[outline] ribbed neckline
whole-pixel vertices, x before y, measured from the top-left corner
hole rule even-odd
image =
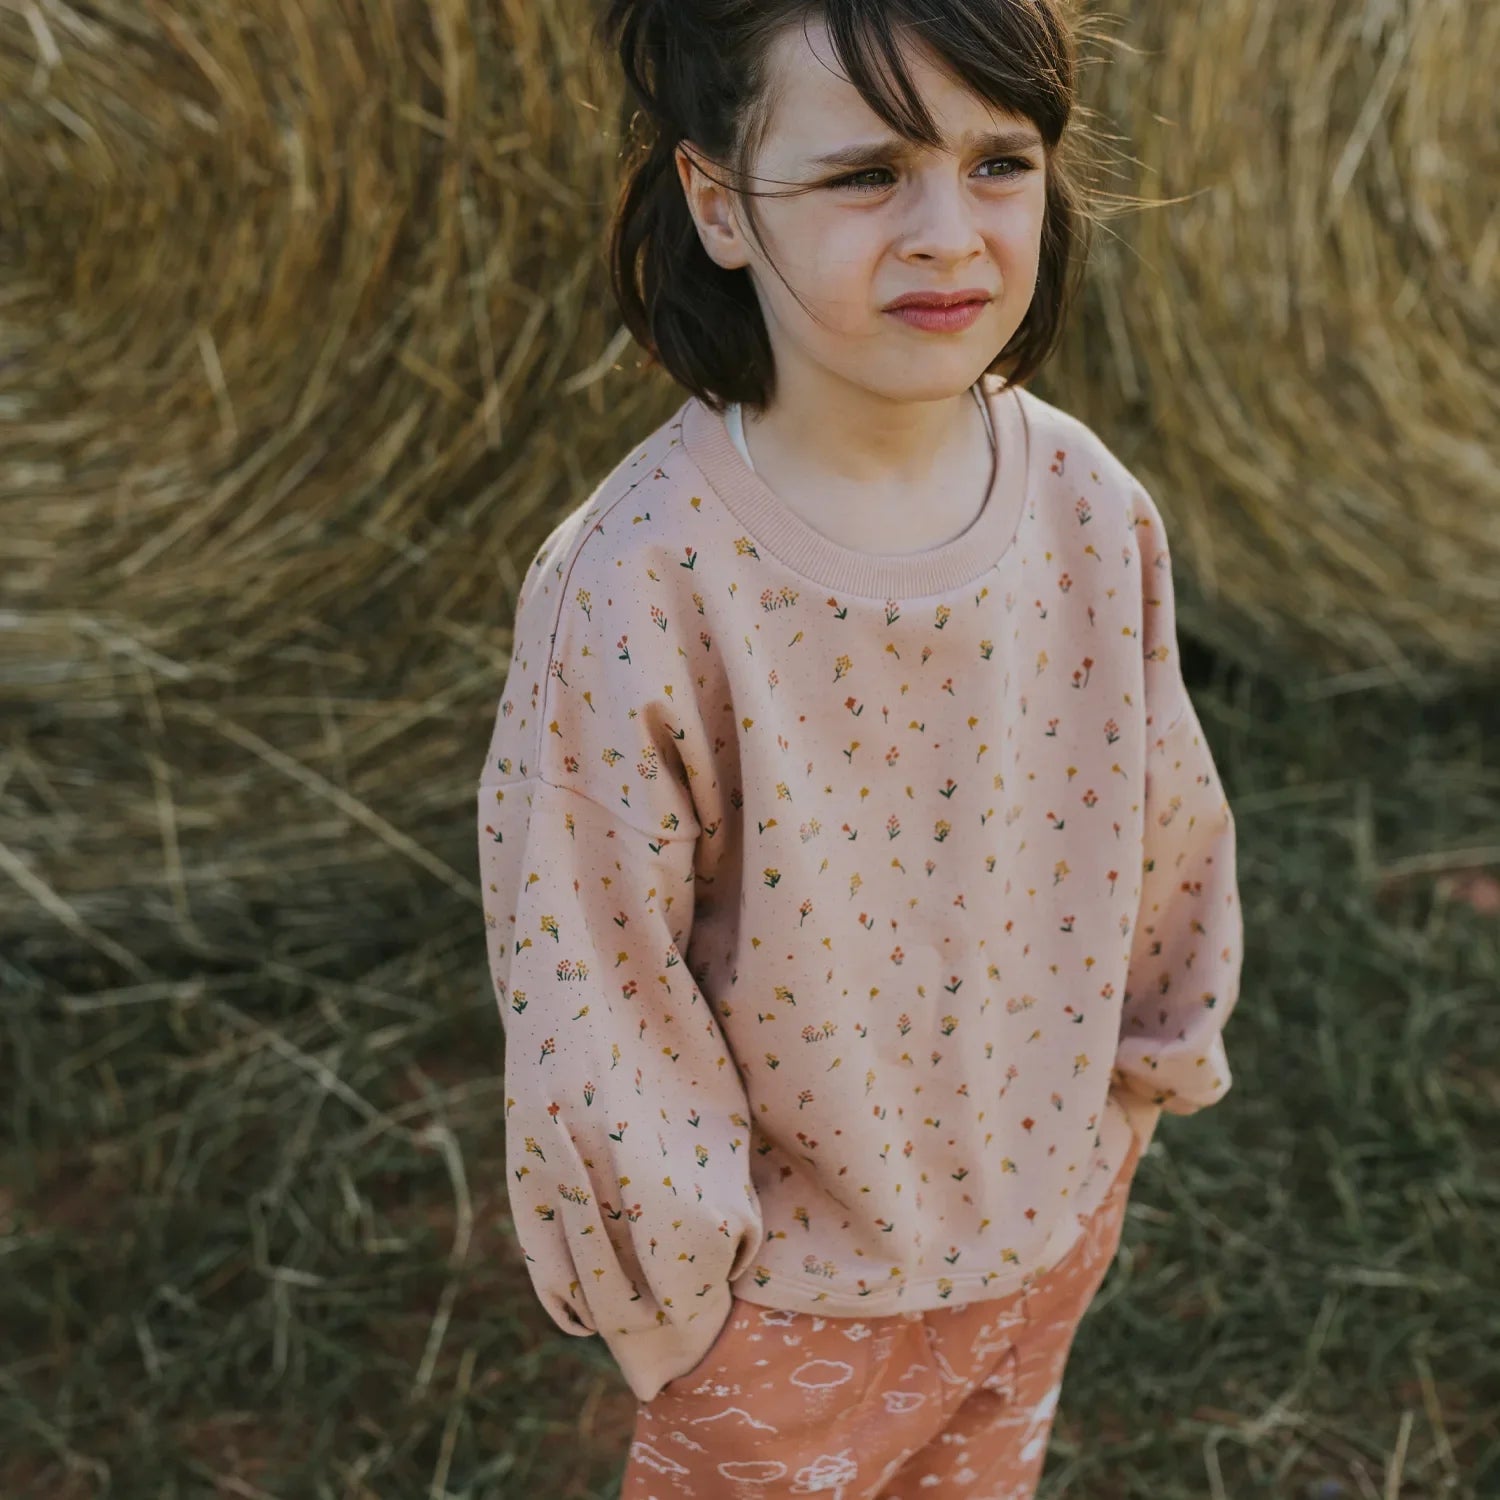
[[[760,546],[797,572],[824,587],[869,598],[909,598],[944,592],[970,583],[997,566],[1013,552],[1030,507],[1030,433],[1020,388],[1005,386],[998,375],[981,378],[980,389],[990,411],[1000,452],[994,479],[983,509],[965,531],[934,548],[908,553],[873,553],[847,547],[819,533],[786,505],[745,462],[721,417],[693,396],[682,408],[682,446],[718,495]]]

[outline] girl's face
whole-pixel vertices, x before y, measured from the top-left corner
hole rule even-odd
[[[894,138],[838,69],[825,29],[818,23],[790,28],[778,37],[772,57],[777,94],[773,122],[752,172],[779,183],[750,184],[776,192],[781,183],[814,184],[810,192],[755,200],[762,231],[777,268],[822,321],[811,318],[756,247],[728,195],[689,167],[680,147],[677,166],[705,248],[721,267],[748,267],[773,347],[779,392],[807,395],[828,376],[897,402],[934,401],[960,393],[977,380],[1020,325],[1035,292],[1045,208],[1046,159],[1040,134],[1026,118],[999,115],[920,52],[907,56],[914,83],[941,130],[947,148],[931,151]],[[930,331],[910,325],[885,308],[908,291],[968,291],[991,296],[974,322],[963,331]]]

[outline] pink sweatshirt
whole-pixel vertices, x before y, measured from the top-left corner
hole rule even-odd
[[[879,555],[840,546],[797,516],[753,472],[722,419],[691,397],[544,540],[522,580],[509,665],[477,794],[488,960],[505,1036],[505,1155],[515,1228],[537,1296],[563,1332],[601,1335],[640,1401],[702,1361],[738,1298],[769,1307],[867,1318],[1010,1296],[1062,1259],[1123,1162],[1133,1132],[1148,1141],[1161,1110],[1184,1116],[1220,1100],[1232,1083],[1221,1034],[1237,1000],[1242,945],[1234,822],[1179,667],[1167,536],[1147,491],[1086,425],[1030,393],[986,376],[980,387],[1000,450],[993,489],[964,534],[923,552]]]

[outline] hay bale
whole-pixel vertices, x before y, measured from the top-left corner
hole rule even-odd
[[[409,951],[432,939],[434,889],[479,901],[467,804],[505,668],[518,573],[530,547],[616,458],[621,433],[648,431],[681,399],[664,387],[609,374],[622,350],[599,249],[614,179],[613,80],[582,48],[594,7],[586,0],[510,0],[488,11],[438,3],[241,0],[146,6],[105,0],[96,6],[0,9],[0,194],[15,262],[0,294],[0,481],[8,496],[0,672],[8,728],[0,838],[0,944],[9,959],[51,970],[93,955],[77,983],[147,981],[163,961],[279,966],[290,975],[356,949]]]
[[[1086,69],[1086,102],[1115,125],[1126,170],[1109,181],[1116,192],[1185,201],[1112,215],[1096,242],[1086,311],[1043,387],[1105,435],[1155,494],[1173,538],[1183,630],[1286,682],[1334,673],[1401,680],[1423,696],[1471,673],[1493,674],[1500,656],[1500,216],[1500,113],[1494,107],[1500,7],[1486,3],[1392,4],[1387,0],[1312,0],[1294,6],[1227,0],[1209,7],[1143,3],[1119,11],[1087,1],[1081,9],[1103,36],[1106,63]]]

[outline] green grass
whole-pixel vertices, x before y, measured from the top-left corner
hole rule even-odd
[[[364,935],[341,971],[186,972],[168,985],[130,988],[95,964],[44,976],[0,955],[10,1090],[0,1199],[0,1500],[28,1497],[526,1497],[567,1500],[615,1496],[635,1406],[603,1343],[557,1332],[533,1299],[507,1220],[501,1134],[501,1033],[485,969],[481,915],[438,895],[424,950],[380,953]],[[1222,1103],[1191,1118],[1164,1117],[1137,1176],[1121,1251],[1075,1342],[1040,1495],[1085,1500],[1229,1496],[1372,1500],[1500,1496],[1500,956],[1497,920],[1445,881],[1444,865],[1500,863],[1500,711],[1492,688],[1422,709],[1392,691],[1289,703],[1264,683],[1194,684],[1193,694],[1236,814],[1247,947],[1241,998],[1225,1035],[1235,1083]],[[473,865],[466,789],[437,841],[454,864]]]

